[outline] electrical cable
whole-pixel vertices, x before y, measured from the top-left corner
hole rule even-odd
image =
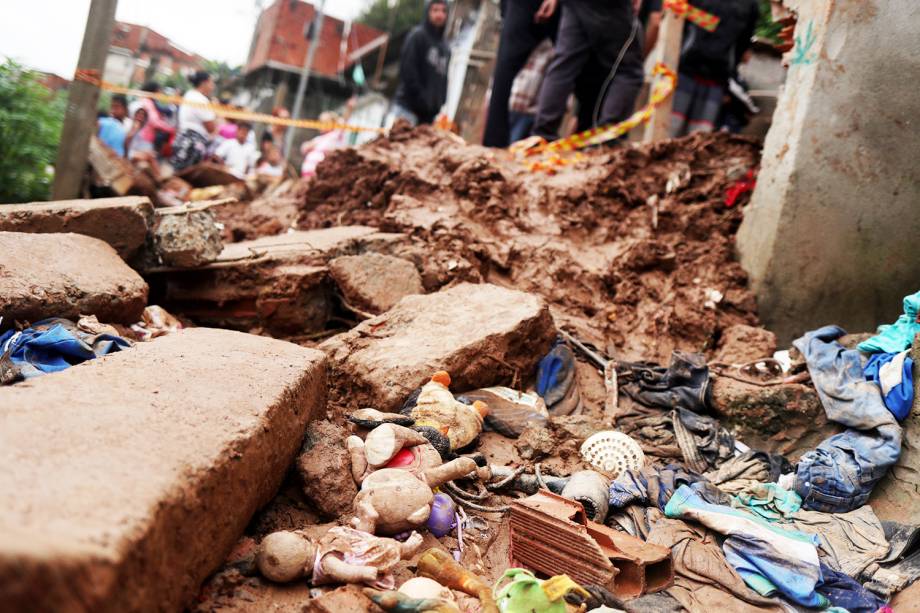
[[[609,88],[629,47],[633,44],[639,29],[639,21],[638,16],[634,16],[631,34],[622,48],[610,72],[601,89],[597,99],[592,117],[593,123],[592,127],[597,129],[599,122],[600,110]]]

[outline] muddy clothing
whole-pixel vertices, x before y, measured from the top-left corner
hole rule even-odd
[[[541,0],[503,0],[502,5],[502,28],[483,142],[484,146],[497,147],[508,147],[510,132],[509,119],[509,102],[514,80],[525,65],[534,50],[546,39],[555,40],[558,23],[559,9],[551,19],[544,23],[534,23],[534,16],[541,4]]]
[[[412,30],[405,41],[402,51],[400,65],[400,79],[395,98],[397,104],[413,113],[420,123],[428,124],[432,123],[446,101],[448,80],[447,76],[450,59],[450,50],[443,36],[443,28],[436,28],[428,19],[429,2],[426,6],[424,22]]]
[[[695,0],[694,6],[718,16],[721,20],[715,31],[709,32],[690,22],[686,22],[679,66],[681,73],[720,83],[724,86],[735,70],[745,52],[749,49],[759,16],[759,9],[756,0],[737,0],[730,2],[723,0]]]
[[[591,0],[569,0],[563,5],[554,58],[550,65],[541,90],[539,109],[533,133],[549,140],[558,138],[559,127],[567,109],[567,102],[586,66],[593,60],[605,78],[611,73],[622,51],[622,58],[604,97],[598,119],[598,125],[610,124],[627,118],[633,112],[636,99],[643,83],[642,32],[633,10],[632,0],[613,0],[599,4]]]

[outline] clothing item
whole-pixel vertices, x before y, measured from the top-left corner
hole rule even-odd
[[[915,337],[920,331],[920,292],[904,297],[903,304],[904,312],[894,324],[880,326],[877,335],[862,343],[857,347],[861,351],[867,353],[898,353],[911,347]]]
[[[429,9],[432,3],[428,1],[425,8],[422,24],[414,28],[407,37],[402,49],[400,64],[399,84],[395,96],[396,103],[414,112],[421,124],[431,124],[446,101],[447,89],[447,76],[450,59],[450,50],[443,36],[443,28],[435,28],[429,20]]]
[[[41,321],[22,331],[9,330],[0,335],[0,385],[10,384],[20,380],[61,371],[88,360],[114,353],[131,346],[125,339],[109,334],[93,334],[80,329],[70,320],[54,318]]]
[[[899,459],[901,448],[901,428],[883,402],[879,387],[865,380],[860,352],[845,349],[836,339],[845,335],[845,331],[835,326],[829,326],[805,334],[793,344],[805,357],[811,377],[829,419],[849,427],[846,431],[826,439],[815,449],[803,455],[797,467],[795,489],[803,499],[804,509],[828,512],[846,512],[866,504],[874,486]]]
[[[909,349],[897,354],[885,353],[878,353],[871,356],[864,369],[866,379],[879,385],[886,406],[892,413],[898,421],[903,421],[908,415],[913,404],[914,397],[913,376],[913,360],[908,356]]]
[[[543,0],[504,0],[501,4],[502,12],[502,26],[492,85],[487,118],[483,139],[484,146],[505,148],[509,145],[509,102],[514,81],[536,48],[546,39],[555,40],[559,22],[559,8],[547,22],[535,23],[534,16]]]
[[[678,79],[677,88],[674,95],[671,119],[670,133],[671,137],[679,137],[694,133],[714,131],[722,108],[725,86],[718,82],[681,72]]]
[[[317,167],[325,158],[328,153],[336,149],[343,147],[346,143],[344,130],[337,129],[323,133],[304,144],[302,150],[305,154],[305,158],[301,167],[301,175],[304,177],[311,177],[315,176]]]
[[[875,613],[887,604],[886,601],[869,591],[854,579],[829,567],[822,564],[821,569],[823,580],[816,590],[822,595],[826,597],[833,606],[842,608],[851,613]]]
[[[514,81],[512,86],[509,104],[509,111],[531,115],[535,115],[537,111],[539,92],[549,63],[553,56],[553,45],[549,39],[544,39],[531,54],[526,64],[520,71]],[[513,138],[510,142],[516,142]]]
[[[387,126],[391,127],[397,120],[402,119],[408,122],[411,127],[419,126],[419,119],[417,115],[409,109],[402,106],[396,102],[393,102],[390,109],[389,115],[387,119]]]
[[[662,11],[662,0],[642,0],[638,15],[641,24],[646,27],[651,14],[653,13]]]
[[[566,396],[571,386],[577,385],[576,376],[576,360],[573,352],[562,339],[557,339],[551,351],[541,359],[538,365],[536,388],[537,393],[542,397],[551,413],[553,412],[553,407]]]
[[[331,529],[317,542],[317,550],[314,560],[314,567],[311,581],[314,587],[334,582],[323,570],[322,563],[327,556],[335,556],[347,563],[358,566],[369,566],[379,569],[377,580],[370,586],[380,589],[395,589],[395,579],[391,572],[401,559],[401,550],[400,543],[394,539],[377,537],[371,534],[348,527],[338,526]]]
[[[236,177],[243,178],[247,176],[257,160],[259,156],[258,152],[253,148],[247,144],[239,142],[236,138],[225,140],[218,146],[215,152],[216,156],[223,160],[229,171]]]
[[[509,111],[509,121],[510,127],[509,142],[514,143],[530,136],[536,115]]]
[[[819,553],[823,563],[854,578],[859,578],[861,574],[868,566],[885,558],[890,547],[881,523],[870,506],[867,505],[846,513],[823,513],[815,511],[800,510],[792,516],[792,526],[800,532],[817,535],[819,542]]]
[[[745,510],[769,522],[781,522],[788,521],[794,513],[801,509],[801,497],[793,491],[788,491],[772,483],[760,483],[752,486],[745,491],[741,492],[732,499],[732,507]]]
[[[566,112],[569,96],[575,92],[577,80],[589,62],[593,59],[606,79],[616,65],[616,71],[606,92],[600,92],[604,97],[598,124],[603,125],[624,120],[633,113],[636,100],[644,79],[643,67],[642,30],[634,13],[632,0],[611,0],[601,3],[590,0],[569,0],[561,6],[561,16],[554,57],[548,68],[540,93],[539,106],[533,133],[550,141],[558,138],[559,127]]]
[[[727,562],[721,550],[715,532],[677,519],[661,518],[651,522],[651,529],[646,539],[648,543],[669,547],[672,553],[672,563],[675,575],[674,585],[666,591],[688,611],[764,612],[778,613],[786,609],[776,600],[762,596],[747,586],[738,574]]]
[[[689,410],[681,408],[672,411],[672,422],[675,434],[675,438],[681,450],[684,461],[691,469],[701,473],[717,467],[734,456],[735,444],[734,438],[726,429],[722,428],[719,421],[714,418],[700,415]]]
[[[127,157],[132,160],[139,157],[143,157],[149,154],[155,154],[155,148],[153,143],[142,139],[137,133],[131,140],[128,151]]]
[[[750,514],[725,506],[708,502],[696,491],[689,486],[683,485],[675,492],[664,509],[666,517],[698,521],[711,530],[726,536],[722,547],[726,560],[753,590],[766,597],[779,593],[796,603],[808,607],[823,607],[827,605],[827,599],[814,591],[821,580],[821,574],[816,546],[818,542],[815,536],[775,527],[765,521]]]
[[[693,6],[720,17],[720,21],[715,31],[710,32],[689,21],[685,23],[679,64],[681,72],[701,78],[714,81],[723,86],[734,72],[742,57],[752,44],[752,39],[759,17],[759,8],[757,0],[735,0],[729,3],[722,0],[694,0]]]
[[[781,455],[768,453],[760,451],[749,451],[727,460],[716,470],[705,473],[704,476],[721,490],[729,494],[738,494],[745,491],[749,491],[753,486],[763,483],[775,483],[782,474],[790,472],[792,468],[788,461]]]
[[[707,500],[716,504],[729,504],[730,498],[706,481],[704,477],[677,465],[672,464],[662,468],[646,467],[638,471],[627,471],[620,475],[610,486],[609,506],[614,509],[620,509],[630,504],[636,503],[664,510],[675,491],[686,485],[696,486],[696,491]]]
[[[668,409],[681,408],[699,413],[707,411],[711,403],[711,384],[709,371],[704,355],[674,351],[668,369],[644,364],[618,364],[618,373],[622,370],[628,371],[623,379],[624,383],[621,387],[626,394],[644,405]]]
[[[194,130],[184,130],[177,138],[172,152],[171,163],[175,171],[179,171],[199,163],[204,160],[207,155],[209,144],[208,138],[204,135]]]
[[[112,117],[103,117],[98,119],[98,136],[101,141],[121,157],[125,157],[125,142],[126,132],[122,122]]]
[[[210,104],[209,99],[202,93],[196,89],[190,89],[183,97],[183,103],[179,111],[179,129],[184,133],[191,131],[196,133],[208,140],[210,134],[203,124],[216,120],[216,115],[213,110],[201,108],[197,106],[191,106],[184,103],[203,104]]]
[[[159,108],[153,99],[145,98],[140,101],[141,107],[146,111],[147,119],[143,127],[135,138],[139,138],[151,144],[151,150],[158,150],[158,137],[168,140],[176,131],[175,126],[164,120]]]

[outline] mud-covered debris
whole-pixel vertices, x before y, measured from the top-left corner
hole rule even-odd
[[[775,334],[763,328],[741,324],[727,327],[723,332],[716,352],[715,361],[731,364],[746,364],[752,361],[773,356],[777,349],[777,340]]]
[[[366,312],[377,315],[390,309],[405,296],[425,293],[420,274],[412,262],[398,257],[370,253],[361,255],[339,257],[330,262],[330,273],[348,304]]]
[[[296,463],[298,472],[302,480],[304,494],[321,514],[329,518],[336,518],[349,513],[358,490],[350,472],[347,468],[350,462],[348,451],[345,446],[345,440],[348,436],[347,429],[332,422],[324,420],[310,422],[305,436],[304,445]]]
[[[211,211],[207,210],[194,210],[187,213],[160,215],[154,231],[154,242],[157,255],[164,265],[187,268],[199,266],[216,260],[223,250],[221,232]]]

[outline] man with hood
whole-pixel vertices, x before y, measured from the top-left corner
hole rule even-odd
[[[395,117],[407,119],[412,125],[432,123],[440,111],[446,100],[447,90],[447,76],[450,57],[450,50],[443,37],[448,15],[447,0],[429,0],[426,4],[423,22],[412,30],[405,41],[402,51],[400,65],[400,80],[396,93],[393,113]]]

